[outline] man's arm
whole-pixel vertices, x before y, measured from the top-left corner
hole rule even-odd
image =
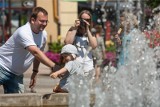
[[[28,46],[27,49],[30,53],[31,51],[31,53],[36,59],[37,60],[44,64],[45,65],[52,68],[53,67],[55,66],[55,63],[50,60],[39,48],[36,47],[38,46]]]
[[[30,52],[35,56],[35,58],[33,62],[33,72],[31,76],[31,80],[30,83],[29,88],[31,88],[31,91],[33,89],[36,83],[36,76],[39,71],[38,70],[40,62],[44,64],[49,67],[54,68],[55,67],[55,63],[52,62],[43,52],[44,51],[42,51],[38,48],[35,46],[28,46],[26,49]]]
[[[38,73],[39,71],[38,70],[40,62],[40,61],[35,58],[33,62],[33,72]],[[46,41],[41,48],[41,49],[39,50],[44,51],[45,45],[46,47]]]
[[[38,73],[38,69],[40,64],[40,61],[35,58],[33,62],[33,72],[34,72]]]
[[[29,83],[29,88],[31,88],[31,91],[35,92],[34,91],[36,90],[32,89],[35,87],[36,83],[36,77],[38,72],[39,72],[38,68],[39,68],[40,61],[38,61],[35,57],[33,64],[33,72],[31,76],[30,85]]]

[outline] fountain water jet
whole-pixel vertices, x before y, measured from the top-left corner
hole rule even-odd
[[[114,69],[111,65],[111,64],[105,68],[104,69],[101,77],[101,81],[98,83],[96,83],[91,79],[87,77],[79,76],[75,75],[75,77],[71,78],[70,90],[69,97],[69,106],[72,107],[90,107],[90,95],[91,93],[95,94],[95,103],[92,107],[160,107],[160,83],[159,79],[160,69],[157,69],[156,64],[154,57],[155,56],[154,49],[148,47],[148,44],[144,34],[139,30],[138,29],[134,29],[130,34],[132,38],[131,39],[128,45],[128,59],[126,60],[126,64],[119,66],[117,70]],[[158,50],[160,50],[159,47]]]

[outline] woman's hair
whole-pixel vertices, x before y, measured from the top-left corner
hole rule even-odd
[[[86,10],[84,10],[80,12],[78,17],[80,20],[81,17],[84,13],[89,15],[91,19],[92,17],[92,13],[91,15],[90,11]]]
[[[30,21],[29,19],[30,23],[32,18],[37,19],[37,16],[39,12],[41,12],[45,15],[48,15],[48,13],[44,8],[40,7],[37,7],[33,8],[31,16],[30,17]]]
[[[81,19],[81,17],[84,13],[89,15],[90,17],[90,27],[89,28],[91,29],[93,25],[92,22],[92,15],[90,11],[88,10],[82,10],[79,14],[78,18]]]

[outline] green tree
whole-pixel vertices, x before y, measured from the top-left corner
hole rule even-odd
[[[160,0],[146,0],[146,4],[153,9],[154,8],[160,5]]]

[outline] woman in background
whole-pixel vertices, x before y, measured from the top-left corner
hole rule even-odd
[[[121,65],[125,65],[128,59],[128,44],[130,44],[130,42],[132,38],[132,37],[131,33],[138,28],[138,22],[137,18],[133,13],[127,12],[123,12],[122,15],[124,18],[125,19],[121,21],[121,23],[123,30],[123,34],[121,42],[122,40],[122,48],[120,54],[118,63],[118,67]]]
[[[98,46],[93,50],[93,54],[95,66],[95,77],[96,81],[98,81],[100,77],[101,73],[101,68],[103,61],[104,60],[106,55],[105,54],[105,50],[104,39],[102,35],[102,26],[100,25],[96,25],[95,28],[95,34],[97,41]]]
[[[65,41],[64,39],[65,44],[71,44],[75,45],[78,51],[79,55],[80,56],[76,59],[78,60],[82,63],[84,72],[85,72],[85,75],[87,75],[91,73],[92,75],[93,73],[94,68],[93,61],[92,52],[91,50],[97,47],[97,44],[96,37],[92,35],[91,31],[92,25],[91,20],[92,16],[90,12],[87,10],[83,10],[79,15],[78,19],[76,20],[75,21],[74,27],[73,25],[68,31],[66,35]]]

